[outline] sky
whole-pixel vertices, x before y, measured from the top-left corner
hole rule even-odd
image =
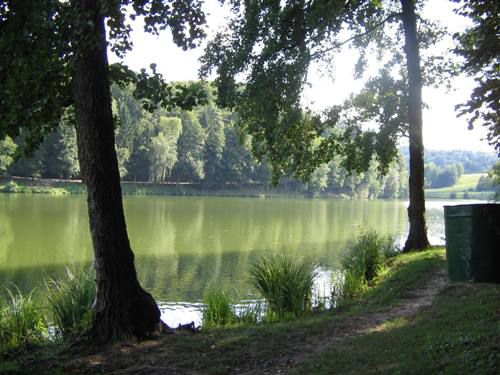
[[[436,150],[450,150],[455,149],[494,152],[493,147],[488,145],[483,127],[479,127],[471,131],[467,129],[467,120],[463,117],[457,118],[454,108],[456,104],[466,102],[474,86],[473,80],[465,76],[454,80],[451,90],[423,87],[423,100],[429,108],[424,108],[423,117],[423,126],[424,148]],[[206,40],[201,47],[190,51],[184,51],[174,45],[169,32],[163,32],[159,37],[144,33],[139,19],[132,24],[132,40],[135,48],[125,56],[124,63],[136,71],[153,63],[157,63],[157,70],[162,73],[165,79],[175,81],[198,79],[199,58],[202,54]],[[336,57],[334,70],[331,76],[322,74],[319,67],[312,66],[308,76],[310,86],[304,91],[304,103],[317,110],[336,104],[340,104],[352,93],[360,90],[364,83],[353,79],[353,69],[356,58],[356,52],[347,50]],[[453,4],[447,0],[429,0],[423,14],[427,18],[440,22],[452,32],[463,30],[467,25],[467,20],[453,13]],[[207,14],[208,38],[226,23],[227,9],[221,8],[217,0],[207,0],[205,6]],[[111,63],[119,60],[115,57],[110,55]],[[435,48],[447,48],[446,44]]]

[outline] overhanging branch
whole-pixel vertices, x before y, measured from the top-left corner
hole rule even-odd
[[[316,52],[311,55],[311,59],[315,59],[331,51],[339,48],[353,41],[361,38],[372,33],[373,32],[378,29],[390,20],[397,17],[400,17],[401,13],[392,13],[387,17],[383,20],[378,23],[371,28],[360,34],[355,35],[341,42],[337,43],[330,47],[320,51]]]

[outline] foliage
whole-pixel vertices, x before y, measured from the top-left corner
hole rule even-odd
[[[150,143],[149,150],[150,182],[163,182],[169,175],[177,160],[177,143],[181,130],[181,120],[177,118],[160,117],[156,127],[157,134],[152,137]]]
[[[464,169],[462,165],[458,163],[454,163],[441,168],[437,167],[435,164],[431,163],[425,165],[425,186],[432,188],[439,188],[452,186],[456,184],[460,178],[463,173]]]
[[[22,347],[31,344],[43,341],[48,336],[48,329],[44,318],[39,308],[32,299],[32,292],[24,297],[17,287],[14,292],[7,288],[5,290],[9,298],[3,299],[0,295],[0,352],[10,349]]]
[[[433,163],[438,167],[445,167],[449,165],[457,163],[463,165],[463,173],[469,174],[476,173],[484,173],[491,169],[492,165],[494,165],[497,159],[494,153],[478,151],[462,150],[432,150],[426,149],[424,157],[425,164]],[[406,160],[409,160],[409,151],[407,147],[404,147],[399,150]]]
[[[336,293],[336,297],[342,299],[351,299],[359,295],[366,290],[369,284],[385,271],[387,258],[388,259],[396,255],[398,251],[395,245],[395,240],[393,236],[389,235],[381,235],[373,230],[367,230],[360,233],[358,237],[348,248],[347,253],[342,262],[342,266],[344,273],[343,285],[341,287],[341,293]]]
[[[70,268],[66,268],[66,273],[64,278],[57,280],[49,278],[46,282],[48,294],[47,295],[48,306],[58,335],[65,338],[85,333],[89,328],[92,315],[92,306],[95,296],[95,285],[93,272],[89,270]]]
[[[484,174],[464,174],[454,186],[436,189],[426,189],[425,193],[428,198],[432,198],[445,199],[450,197],[454,199],[458,198],[462,198],[466,195],[473,199],[488,200],[492,198],[492,191],[476,191],[478,183],[481,178],[487,176]]]
[[[173,112],[158,110],[151,114],[143,109],[140,102],[132,96],[133,88],[128,86],[123,88],[112,86],[114,112],[117,123],[115,134],[121,180],[140,182],[159,181],[201,184],[203,188],[216,189],[249,185],[265,192],[271,183],[270,165],[267,159],[260,162],[251,154],[252,137],[242,135],[234,125],[237,118],[236,114],[216,108],[212,102],[193,111],[177,110]],[[406,164],[400,157],[390,165],[385,176],[380,175],[378,161],[372,159],[366,172],[348,174],[338,157],[316,169],[307,183],[289,179],[278,185],[277,190],[295,194],[304,194],[312,197],[320,195],[338,195],[362,198],[401,198],[407,196],[407,179]],[[37,176],[45,178],[79,178],[79,168],[76,156],[76,138],[75,129],[65,122],[61,122],[60,126],[50,134],[34,153],[31,159],[22,158],[11,166],[7,172],[18,176]],[[176,122],[175,126],[161,127],[160,118]],[[179,128],[178,119],[182,122]]]
[[[488,175],[492,180],[494,189],[495,191],[495,200],[500,200],[500,162],[497,162]]]
[[[488,175],[484,175],[479,178],[475,190],[478,191],[492,191],[494,188],[494,182],[492,178]]]
[[[188,180],[193,181],[198,181],[203,179],[205,175],[204,170],[205,165],[204,164],[203,154],[205,147],[205,130],[200,123],[195,113],[182,113],[182,133],[179,138],[178,143],[178,160],[171,175],[174,179],[184,181]]]
[[[218,289],[211,288],[206,291],[203,298],[204,305],[202,321],[203,326],[208,328],[221,326],[237,322],[237,317],[232,305],[233,301],[226,292]]]
[[[460,5],[456,12],[472,21],[472,25],[463,32],[454,35],[458,45],[454,51],[465,59],[461,67],[462,71],[475,78],[476,86],[471,94],[470,100],[456,107],[460,115],[467,115],[469,119],[469,128],[473,128],[474,124],[480,124],[488,129],[487,139],[490,144],[494,146],[500,156],[500,109],[498,105],[500,98],[500,47],[498,29],[500,22],[500,6],[498,2],[485,0],[453,0]]]
[[[1,191],[7,193],[17,193],[22,191],[22,189],[16,182],[11,180],[1,188]]]
[[[395,2],[376,1],[352,2],[344,7],[317,0],[306,6],[301,2],[259,4],[236,1],[232,3],[233,15],[228,27],[216,35],[208,44],[203,57],[201,73],[206,76],[215,69],[219,103],[229,108],[236,108],[239,115],[238,125],[245,132],[252,135],[254,154],[260,159],[267,155],[275,177],[292,174],[307,181],[318,166],[329,162],[336,155],[342,156],[343,168],[359,172],[368,168],[372,155],[376,156],[381,171],[385,171],[389,163],[397,157],[396,139],[408,131],[407,101],[408,89],[402,77],[406,77],[402,40],[403,29],[400,21],[401,11]],[[385,57],[379,76],[370,80],[363,92],[344,106],[334,106],[320,115],[303,108],[301,94],[307,83],[307,74],[312,62],[322,61],[329,65],[343,45],[353,45],[360,50],[360,60],[356,66],[357,76],[362,74],[368,50]],[[419,40],[423,48],[431,47],[445,33],[438,26],[420,18]],[[423,74],[426,82],[437,83],[443,59],[427,52],[424,63],[434,67]],[[380,127],[379,132],[367,131],[361,127],[368,121],[375,121]],[[244,79],[243,84],[237,84],[242,75]],[[352,37],[342,40],[348,32]],[[386,52],[390,48],[390,57]]]
[[[250,271],[251,283],[262,295],[268,303],[268,314],[274,314],[278,320],[300,316],[311,309],[311,303],[313,283],[317,273],[317,264],[309,259],[293,258],[284,251],[267,257],[262,257],[251,267]]]
[[[97,42],[92,38],[85,39],[84,35],[89,35],[93,32],[83,16],[77,2],[66,2],[38,1],[27,5],[5,0],[0,3],[0,59],[3,63],[0,84],[1,91],[8,100],[1,101],[0,110],[0,140],[7,134],[14,138],[21,134],[26,143],[26,151],[30,152],[58,125],[62,116],[73,103],[71,83],[77,49]],[[123,0],[101,2],[101,11],[107,20],[110,50],[122,57],[132,47],[130,37],[131,27],[129,22],[139,16],[143,17],[145,32],[156,34],[168,27],[172,32],[174,42],[185,49],[194,47],[199,39],[205,36],[202,27],[206,20],[199,1],[174,0],[161,2],[151,1]],[[206,95],[198,84],[166,84],[154,65],[150,66],[151,74],[144,69],[138,74],[122,64],[115,64],[109,67],[111,80],[123,86],[134,83],[134,96],[143,100],[143,107],[151,111],[155,106],[191,108],[205,101]],[[124,8],[129,9],[125,15]]]
[[[10,137],[6,136],[3,140],[0,140],[0,175],[5,174],[10,166],[14,160],[13,156],[16,152],[17,146]]]
[[[291,175],[307,181],[318,166],[329,162],[336,156],[342,157],[343,166],[349,171],[363,172],[368,169],[373,156],[378,160],[380,171],[385,175],[389,165],[397,156],[397,140],[402,135],[409,135],[411,149],[410,228],[404,250],[425,248],[428,244],[424,215],[422,115],[422,83],[437,84],[443,80],[443,57],[432,52],[434,45],[445,33],[440,27],[417,15],[422,3],[411,0],[399,1],[359,1],[333,4],[323,1],[314,1],[306,5],[302,2],[273,2],[267,3],[236,1],[232,3],[233,13],[228,26],[220,32],[208,43],[202,61],[201,75],[206,77],[215,69],[219,103],[229,108],[236,108],[239,115],[239,128],[252,136],[253,152],[261,160],[267,156],[272,168],[274,184],[283,175]],[[356,67],[356,76],[362,76],[366,66],[366,53],[374,52],[383,61],[379,76],[370,80],[361,99],[354,98],[343,106],[334,105],[320,115],[302,107],[302,93],[307,84],[308,72],[312,61],[321,61],[331,64],[335,54],[344,45],[356,46],[360,51],[360,58]],[[374,121],[380,130],[367,129]],[[359,115],[359,108],[367,109]]]

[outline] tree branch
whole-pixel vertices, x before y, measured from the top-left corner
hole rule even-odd
[[[315,59],[331,51],[339,48],[355,40],[363,37],[373,32],[382,26],[387,22],[392,19],[400,16],[400,13],[392,13],[387,17],[383,20],[378,23],[373,27],[360,34],[355,35],[341,42],[337,43],[330,47],[320,51],[316,52],[311,55],[311,59]]]

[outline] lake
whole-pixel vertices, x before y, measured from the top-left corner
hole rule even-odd
[[[248,267],[260,256],[284,250],[293,254],[309,256],[319,261],[324,274],[337,268],[347,245],[359,232],[361,227],[394,234],[404,240],[408,229],[406,208],[408,202],[355,200],[227,198],[207,197],[124,197],[124,204],[130,240],[136,257],[136,266],[141,283],[159,302],[164,320],[169,324],[186,323],[192,320],[199,322],[200,301],[207,287],[214,286],[237,291],[242,299],[253,298],[248,284]],[[67,265],[90,265],[92,258],[91,244],[88,227],[86,201],[83,196],[64,196],[0,194],[0,286],[13,282],[24,293],[36,287],[39,293],[44,291],[44,278],[62,276]],[[443,243],[443,205],[444,201],[428,201],[427,212],[430,239],[433,244]]]

